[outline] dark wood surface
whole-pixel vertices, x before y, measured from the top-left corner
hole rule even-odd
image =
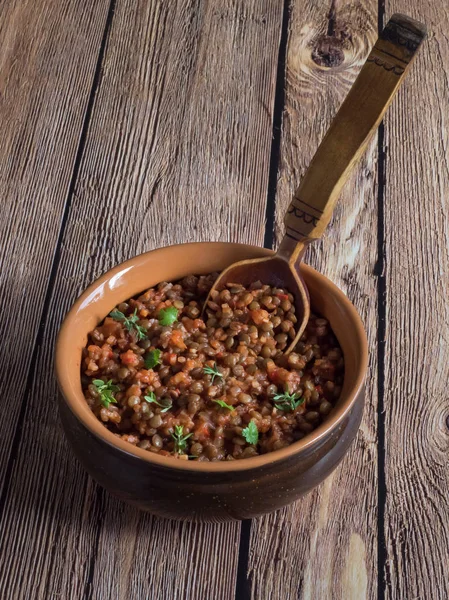
[[[362,0],[321,3],[305,0],[135,1],[6,0],[0,7],[0,114],[2,125],[0,176],[2,215],[0,227],[0,325],[7,346],[0,356],[0,598],[19,599],[279,600],[448,599],[449,435],[447,382],[449,367],[447,284],[449,280],[447,130],[449,47],[447,36],[449,13],[443,0],[431,3]],[[97,276],[115,264],[145,250],[172,243],[196,240],[242,241],[276,247],[281,234],[283,213],[321,138],[354,79],[384,20],[398,10],[427,23],[431,33],[408,81],[342,195],[326,237],[312,248],[306,260],[328,275],[353,299],[365,322],[371,347],[365,416],[358,437],[341,466],[315,492],[286,509],[251,522],[202,525],[172,523],[141,514],[113,499],[84,474],[68,450],[55,411],[56,387],[52,371],[53,345],[60,322],[76,296]]]

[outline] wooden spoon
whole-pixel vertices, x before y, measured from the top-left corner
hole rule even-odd
[[[208,298],[213,290],[221,290],[228,283],[239,283],[246,286],[258,280],[269,285],[288,289],[293,294],[297,318],[296,335],[284,353],[289,353],[299,341],[310,315],[310,305],[308,292],[300,273],[300,264],[308,244],[319,238],[330,221],[335,203],[351,169],[360,158],[404,78],[407,71],[421,43],[426,37],[426,26],[400,14],[395,14],[387,23],[313,158],[287,211],[285,218],[286,233],[275,256],[267,258],[244,260],[234,264],[224,270],[213,286]]]

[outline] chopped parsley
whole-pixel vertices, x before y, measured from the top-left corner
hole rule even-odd
[[[174,324],[177,320],[178,316],[178,310],[175,306],[170,306],[160,310],[158,314],[158,320],[160,325],[166,326],[170,326]]]
[[[216,363],[215,362],[213,367],[207,366],[205,366],[203,370],[205,374],[208,374],[212,376],[212,384],[214,381],[216,376],[223,379],[223,374],[219,371]]]
[[[161,413],[165,413],[166,412],[171,408],[172,408],[172,401],[169,399],[164,403],[159,402],[156,398],[154,392],[150,392],[148,395],[144,396],[144,400],[149,403],[153,403],[162,408]]]
[[[258,440],[259,433],[258,430],[256,423],[252,420],[248,425],[247,427],[243,429],[242,434],[248,444],[252,444],[253,445],[257,444]]]
[[[174,451],[179,454],[184,454],[187,447],[187,439],[191,437],[192,433],[184,435],[183,426],[179,425],[174,426],[174,431],[171,435],[174,441]]]
[[[109,316],[115,320],[123,323],[130,333],[133,329],[137,332],[137,337],[139,341],[143,339],[148,335],[145,329],[136,322],[140,319],[137,315],[137,307],[132,315],[133,316],[128,317],[122,312],[116,309],[112,310]]]
[[[294,411],[297,407],[305,402],[305,398],[300,396],[298,393],[290,394],[288,390],[283,393],[278,394],[273,397],[274,402],[277,409],[285,412],[290,411]]]
[[[161,363],[161,357],[162,351],[159,349],[153,349],[148,352],[145,357],[144,362],[146,369],[152,369],[156,366]]]
[[[234,410],[234,406],[228,404],[224,401],[219,399],[215,400],[212,400],[221,407],[230,410]]]
[[[118,403],[114,396],[113,393],[120,390],[119,386],[112,383],[112,379],[106,382],[100,379],[95,379],[91,381],[96,388],[99,394],[101,404],[107,409],[111,403]]]

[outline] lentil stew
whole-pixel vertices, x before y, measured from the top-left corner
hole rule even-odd
[[[135,298],[120,304],[91,332],[83,354],[81,378],[86,401],[97,418],[113,433],[132,444],[151,452],[184,460],[213,461],[247,458],[279,449],[301,439],[316,428],[328,415],[339,398],[344,374],[344,362],[342,352],[327,320],[313,314],[295,351],[286,356],[282,353],[295,334],[295,309],[289,291],[255,282],[247,289],[237,284],[230,284],[210,300],[202,319],[201,310],[218,273],[204,276],[188,276],[175,283],[163,282]]]

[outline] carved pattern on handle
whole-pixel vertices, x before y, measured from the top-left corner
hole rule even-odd
[[[300,241],[308,238],[308,234],[317,226],[322,214],[322,211],[306,203],[295,196],[292,201],[288,209],[286,217],[286,235],[291,238]],[[296,225],[293,228],[292,224]]]
[[[405,68],[391,63],[377,56],[371,55],[367,60],[367,61],[375,64],[383,68],[387,71],[392,72],[396,75],[400,75],[404,73]]]
[[[411,21],[409,23],[403,19],[399,22],[392,18],[382,32],[367,61],[381,67],[385,70],[399,76],[403,74],[408,64],[413,57],[423,38],[421,34],[416,28]],[[400,55],[396,54],[399,49]],[[395,48],[396,52],[392,52]]]

